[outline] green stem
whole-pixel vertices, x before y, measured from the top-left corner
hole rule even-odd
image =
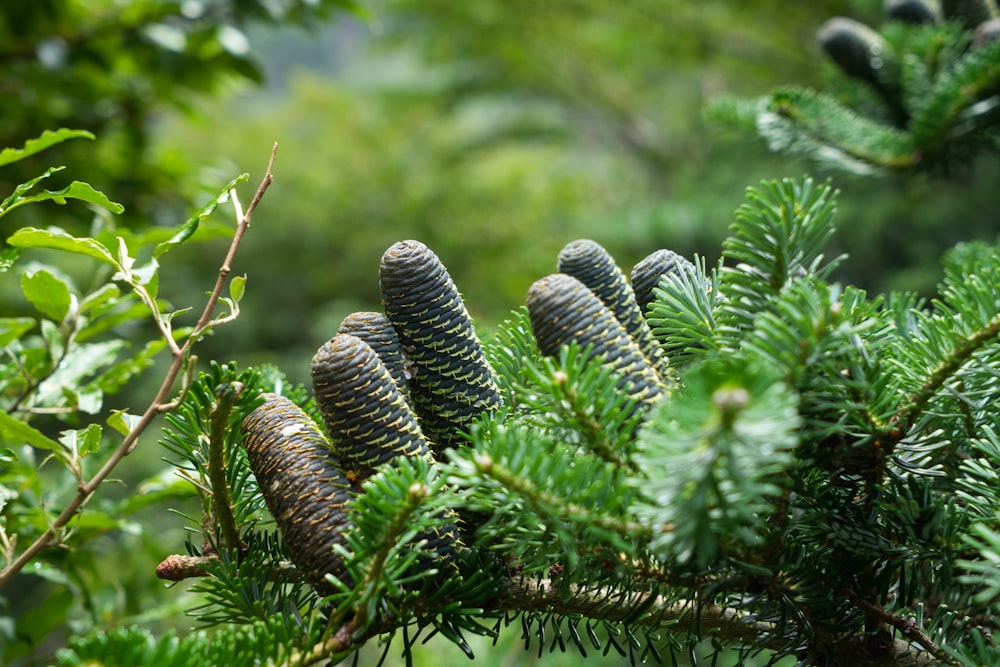
[[[212,491],[215,518],[221,530],[226,548],[230,550],[239,550],[241,543],[238,529],[232,509],[228,485],[225,455],[225,438],[228,427],[229,416],[232,408],[243,389],[241,383],[232,383],[221,386],[217,392],[218,402],[210,417],[210,427],[208,473]]]

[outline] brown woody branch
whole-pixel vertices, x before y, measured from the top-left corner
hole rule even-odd
[[[0,571],[0,588],[2,588],[44,549],[52,544],[61,530],[74,518],[82,507],[123,459],[132,452],[140,436],[160,413],[167,411],[177,404],[167,401],[177,378],[186,364],[192,348],[211,323],[213,313],[222,294],[234,258],[250,222],[250,216],[273,180],[272,170],[277,148],[276,143],[272,149],[266,172],[248,208],[240,217],[237,228],[218,275],[215,286],[193,331],[185,340],[184,345],[172,353],[172,361],[154,397],[136,423],[100,469],[88,480],[79,484],[75,495],[47,529],[14,560]]]

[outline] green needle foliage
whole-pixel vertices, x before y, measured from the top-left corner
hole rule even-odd
[[[819,162],[862,174],[923,171],[952,172],[981,152],[996,152],[1000,138],[1000,13],[994,0],[977,0],[935,3],[930,0],[885,2],[886,22],[877,30],[851,18],[835,17],[823,24],[817,34],[818,45],[840,75],[829,93],[793,86],[782,87],[751,105],[719,103],[716,108],[719,118],[741,118],[755,127],[773,150],[803,155]]]
[[[170,656],[174,664],[255,664],[310,665],[343,658],[376,637],[397,640],[406,659],[418,638],[441,634],[470,654],[469,635],[495,636],[504,624],[521,623],[526,650],[616,651],[637,660],[668,661],[711,637],[714,652],[737,645],[739,660],[792,657],[801,665],[997,664],[1000,654],[994,635],[1000,612],[1000,417],[995,408],[1000,392],[1000,251],[984,244],[961,246],[949,253],[939,297],[928,304],[904,293],[873,297],[856,288],[828,282],[835,261],[822,254],[834,231],[835,191],[806,179],[761,183],[738,210],[719,265],[709,272],[703,259],[665,262],[646,317],[676,379],[654,395],[635,395],[619,373],[633,373],[609,340],[638,351],[621,321],[579,282],[559,273],[532,291],[528,309],[517,310],[473,359],[478,374],[495,377],[500,403],[463,416],[447,447],[397,451],[360,476],[336,446],[344,420],[324,418],[301,388],[283,389],[272,369],[216,367],[193,385],[164,442],[203,496],[205,513],[192,526],[207,542],[176,558],[206,595],[192,613],[217,632],[157,640],[125,631],[82,637],[60,656],[62,665],[114,664],[123,651]],[[312,537],[286,517],[325,501],[339,536],[323,555],[334,563],[321,585],[284,539]],[[253,448],[272,439],[290,464],[250,474],[239,419],[255,410],[262,391],[283,393],[297,415],[293,421],[253,422]],[[366,358],[354,376],[317,385],[327,401],[343,386],[363,388],[367,410],[407,401],[385,363]],[[228,409],[223,462],[238,542],[226,548],[209,452],[213,414]],[[470,328],[434,331],[434,361],[442,369],[468,356]],[[456,290],[430,290],[451,303],[405,302],[411,312],[460,312]],[[309,478],[284,439],[309,431]],[[394,442],[398,429],[418,429],[410,419],[378,421],[376,442]],[[300,505],[286,489],[309,485]],[[534,340],[535,322],[545,327],[546,344]],[[324,364],[340,363],[328,344]],[[423,280],[400,269],[399,280]],[[266,507],[282,509],[273,523]]]

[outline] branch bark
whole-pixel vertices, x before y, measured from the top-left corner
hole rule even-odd
[[[189,359],[191,350],[207,329],[212,320],[212,314],[221,296],[235,256],[250,222],[250,216],[273,181],[272,171],[277,149],[277,143],[272,149],[266,172],[248,208],[240,215],[236,230],[218,275],[215,286],[193,331],[185,340],[184,345],[172,353],[172,361],[154,397],[138,420],[101,468],[87,481],[79,484],[75,495],[47,529],[14,560],[0,571],[0,590],[44,549],[52,544],[58,534],[77,514],[83,506],[123,459],[133,451],[140,437],[158,415],[170,409],[175,404],[167,400],[177,378]]]

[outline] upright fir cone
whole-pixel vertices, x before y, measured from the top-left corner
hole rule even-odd
[[[397,333],[383,313],[363,311],[352,313],[343,319],[337,333],[351,334],[367,343],[376,353],[394,380],[399,390],[408,402],[410,399],[406,368]]]
[[[313,358],[311,371],[315,398],[325,421],[334,451],[351,481],[357,483],[372,475],[377,467],[397,456],[418,456],[430,459],[430,447],[419,426],[416,418],[386,367],[371,346],[354,335],[341,333],[322,345]]]
[[[563,247],[558,256],[558,270],[577,279],[592,291],[611,312],[636,343],[664,382],[669,376],[669,365],[654,337],[633,292],[625,276],[612,257],[601,245],[591,240],[581,239],[572,242]]]
[[[917,25],[922,24],[933,24],[938,22],[939,17],[935,7],[925,0],[886,0],[883,7],[884,12],[889,19]]]
[[[674,272],[682,265],[693,266],[691,262],[684,257],[668,249],[661,249],[652,253],[643,259],[633,267],[630,279],[637,303],[644,315],[648,314],[649,306],[655,299],[654,289],[659,286],[661,278]]]
[[[284,538],[293,561],[307,582],[323,596],[334,591],[324,575],[330,574],[351,586],[342,559],[333,552],[334,544],[343,544],[348,523],[346,512],[352,496],[350,483],[335,464],[329,444],[310,417],[289,399],[268,393],[263,404],[248,415],[243,421],[244,443],[249,462],[267,506]]]
[[[942,13],[946,19],[959,21],[966,29],[973,30],[981,24],[991,19],[1000,17],[995,0],[941,0]]]
[[[822,50],[848,75],[874,84],[880,84],[885,60],[891,57],[889,46],[879,33],[859,21],[844,17],[834,17],[822,24],[817,33],[817,39]]]
[[[430,444],[424,436],[413,412],[378,355],[366,342],[350,334],[339,334],[319,348],[312,362],[312,375],[315,398],[323,416],[336,453],[351,482],[358,484],[375,472],[376,467],[401,457],[422,457],[431,462]],[[453,514],[454,522],[422,536],[430,550],[446,562],[450,561],[459,542],[457,519]],[[433,567],[434,563],[421,558],[421,567]]]
[[[582,347],[590,346],[590,356],[599,356],[620,378],[620,389],[641,405],[651,405],[660,399],[664,392],[659,376],[635,342],[612,313],[591,290],[574,277],[560,273],[550,275],[535,282],[528,291],[527,304],[533,332],[540,350],[545,355],[556,356],[563,345],[575,342]]]
[[[410,240],[394,244],[383,255],[380,270],[380,285],[384,310],[397,333],[410,373],[409,383],[413,404],[423,429],[436,451],[463,444],[462,435],[479,415],[500,408],[501,396],[493,372],[484,355],[481,344],[474,331],[471,319],[453,281],[438,257],[422,243]]]
[[[817,31],[817,39],[821,48],[845,74],[868,84],[882,97],[892,115],[894,124],[901,127],[908,121],[908,112],[902,102],[899,65],[888,43],[879,33],[859,21],[843,17],[836,17],[828,20]]]

